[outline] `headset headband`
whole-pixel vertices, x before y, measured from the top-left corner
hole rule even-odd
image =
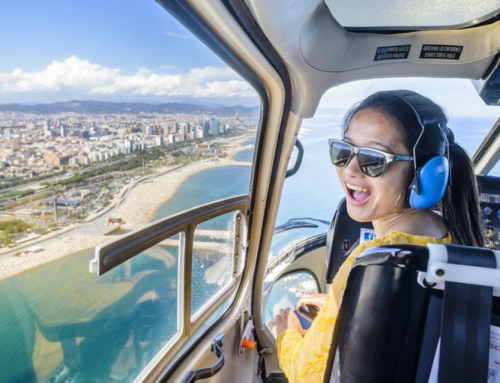
[[[414,166],[414,172],[416,185],[416,193],[420,195],[420,188],[418,175],[418,171],[416,149],[421,139],[425,132],[426,126],[437,125],[446,142],[446,151],[448,160],[449,162],[449,140],[442,128],[435,113],[433,113],[432,106],[427,99],[419,94],[405,90],[398,90],[394,91],[387,91],[386,93],[396,96],[412,109],[422,130],[413,148]],[[451,177],[450,182],[451,184]]]

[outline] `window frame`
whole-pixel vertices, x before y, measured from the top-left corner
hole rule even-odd
[[[156,0],[161,5],[185,26],[249,83],[261,98],[261,111],[254,156],[250,187],[250,205],[247,224],[248,230],[247,235],[249,239],[253,236],[258,238],[263,236],[266,231],[271,199],[261,200],[258,183],[261,179],[261,160],[264,156],[264,138],[274,130],[278,130],[276,147],[271,160],[271,177],[266,195],[271,196],[275,193],[274,187],[276,182],[279,163],[283,150],[283,139],[289,120],[292,102],[291,91],[291,80],[286,65],[265,36],[256,22],[253,18],[247,5],[237,0],[224,0],[222,6],[228,10],[242,29],[274,70],[281,81],[276,83],[258,74],[248,57],[239,55],[229,43],[219,35],[207,21],[193,10],[193,6],[181,0]],[[158,367],[150,374],[141,374],[140,377],[157,382],[166,382],[204,340],[202,333],[171,361],[158,360]],[[259,308],[260,304],[258,282],[261,277],[259,273],[264,273],[266,262],[262,242],[260,242],[255,252],[251,254],[252,262],[256,262],[254,276],[250,278],[245,271],[242,275],[247,283],[252,280],[250,303],[251,308],[260,313]],[[264,205],[264,218],[258,218],[257,228],[258,232],[252,232],[254,204],[258,206]],[[218,322],[224,321],[229,317],[234,318],[237,314],[233,313],[234,300]],[[277,107],[280,109],[279,126],[270,126],[268,118],[275,116]],[[211,334],[217,326],[217,322],[210,324],[203,334]],[[275,85],[283,86],[282,93],[276,91]],[[261,322],[259,317],[255,317],[256,323]],[[259,336],[258,331],[255,335],[257,341]],[[235,298],[239,299],[239,291]],[[259,227],[261,221],[263,226]]]
[[[217,302],[223,296],[226,289],[233,284],[235,278],[240,277],[244,268],[240,266],[241,262],[241,259],[246,260],[245,245],[246,241],[242,241],[241,238],[244,238],[244,234],[247,230],[245,222],[242,223],[242,215],[234,210],[228,213],[236,213],[234,217],[235,221],[233,251],[233,262],[231,266],[232,280],[229,284],[223,287],[208,299],[199,307],[195,310],[190,310],[191,323],[195,323],[198,319],[206,310]],[[194,234],[198,228],[199,224],[195,226],[193,234],[193,244],[194,242]],[[192,266],[192,257],[194,248],[192,248],[191,261],[190,260]],[[190,306],[192,307],[193,303],[191,296]],[[191,269],[191,283],[192,279],[192,267]],[[207,219],[200,224],[207,222]],[[223,216],[222,214],[217,217]]]
[[[168,365],[210,317],[228,300],[235,297],[240,285],[246,261],[246,252],[247,246],[246,239],[248,212],[250,200],[249,195],[239,195],[203,205],[157,221],[100,245],[96,247],[94,259],[90,263],[90,271],[95,272],[98,276],[102,275],[172,236],[179,235],[178,298],[177,332],[172,339],[168,341],[141,372],[138,377],[147,376],[153,370],[160,360]],[[234,263],[244,265],[233,269],[233,280],[199,308],[196,316],[191,316],[192,266],[193,244],[195,231],[198,225],[209,220],[231,212],[236,212],[235,243]],[[230,303],[226,311],[231,307]],[[241,261],[243,255],[244,261]]]

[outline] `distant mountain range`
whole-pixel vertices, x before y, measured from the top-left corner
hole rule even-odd
[[[260,107],[226,106],[219,107],[184,103],[167,103],[159,104],[137,103],[123,103],[107,102],[86,100],[82,101],[73,100],[66,102],[60,102],[49,104],[36,104],[32,105],[18,104],[6,104],[0,105],[0,111],[41,114],[48,114],[68,112],[72,112],[86,114],[112,114],[127,113],[136,114],[141,112],[148,113],[161,113],[165,114],[186,113],[192,114],[199,113],[211,113],[219,115],[234,115],[237,109],[240,115],[255,115],[259,113]]]

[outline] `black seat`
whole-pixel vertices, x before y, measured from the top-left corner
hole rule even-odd
[[[493,287],[446,281],[443,292],[421,278],[427,270],[430,252],[445,250],[449,264],[459,265],[466,271],[472,265],[482,270],[496,268],[495,254],[491,250],[448,245],[436,246],[430,250],[426,247],[404,245],[375,248],[365,251],[354,263],[345,290],[336,324],[324,382],[371,383],[402,383],[409,382],[428,383],[440,338],[439,382],[471,383],[488,381],[488,356],[490,344],[490,324],[500,325],[500,299],[493,296]],[[470,279],[471,272],[467,271],[461,274]],[[436,270],[436,275],[445,274],[443,270]],[[420,271],[420,283],[418,277]]]
[[[355,221],[348,215],[347,210],[346,201],[344,197],[340,202],[333,218],[326,239],[327,251],[326,261],[327,265],[326,283],[331,284],[337,272],[349,253],[358,243],[362,229],[373,229],[373,225],[369,222],[363,223]]]

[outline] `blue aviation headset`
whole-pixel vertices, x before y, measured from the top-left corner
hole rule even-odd
[[[436,116],[432,111],[431,105],[428,100],[420,95],[410,91],[399,90],[386,92],[397,97],[406,103],[413,111],[422,129],[422,130],[413,148],[414,166],[414,177],[410,187],[410,192],[409,203],[412,208],[421,210],[430,208],[438,204],[443,197],[450,180],[449,147],[450,144],[447,137]],[[419,168],[417,165],[417,147],[422,137],[428,129],[440,129],[442,135],[446,144],[446,148],[442,148],[442,153],[436,155]]]

